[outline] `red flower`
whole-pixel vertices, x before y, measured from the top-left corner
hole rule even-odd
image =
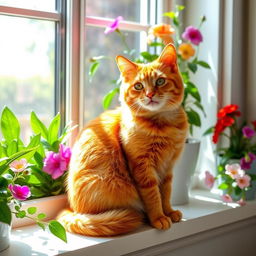
[[[219,135],[220,137],[221,132],[223,132],[225,128],[231,126],[235,121],[232,117],[228,116],[224,116],[224,117],[219,119],[216,125],[215,124],[214,133],[212,139],[212,141],[216,144],[218,141]]]
[[[230,126],[236,121],[234,119],[229,116],[227,116],[223,117],[223,118],[219,120],[225,128]]]
[[[228,114],[233,114],[239,116],[240,116],[241,112],[240,114],[240,111],[237,111],[239,107],[237,106],[239,105],[231,104],[229,105],[228,105],[220,109],[217,116],[219,117],[217,118],[222,118],[226,116]]]
[[[256,129],[256,120],[251,122],[253,125],[255,131]]]

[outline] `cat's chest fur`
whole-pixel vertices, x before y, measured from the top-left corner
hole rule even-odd
[[[122,117],[120,133],[123,148],[127,158],[131,171],[135,166],[141,162],[145,162],[145,158],[149,162],[160,180],[165,176],[165,173],[168,167],[172,167],[172,162],[177,159],[176,155],[183,146],[186,135],[186,131],[187,129],[185,116],[182,110],[178,110],[176,113],[170,113],[169,117],[158,115],[151,117],[138,117],[134,118],[126,113],[126,115]]]

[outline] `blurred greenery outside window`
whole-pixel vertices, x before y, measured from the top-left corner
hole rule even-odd
[[[59,91],[64,85],[60,78],[61,67],[60,62],[65,57],[60,54],[62,46],[62,42],[65,35],[61,35],[62,18],[63,4],[66,1],[54,0],[0,0],[0,32],[1,36],[0,45],[0,111],[6,105],[13,111],[18,118],[21,124],[21,135],[26,141],[31,133],[29,121],[31,110],[35,111],[41,120],[42,120],[47,126],[55,114],[60,111],[59,102],[60,102]]]

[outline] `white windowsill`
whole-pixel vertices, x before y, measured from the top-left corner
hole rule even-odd
[[[218,228],[231,224],[237,223],[250,218],[256,218],[256,201],[248,202],[245,206],[241,207],[235,204],[223,204],[220,199],[216,199],[213,195],[206,191],[193,190],[191,194],[190,203],[186,205],[177,206],[176,208],[182,211],[184,220],[179,223],[173,224],[172,228],[166,231],[159,231],[150,227],[145,225],[135,232],[114,238],[99,238],[85,237],[78,235],[68,234],[68,243],[66,244],[49,233],[42,231],[36,226],[30,226],[19,228],[12,230],[11,243],[10,248],[1,253],[0,256],[13,256],[18,254],[19,256],[38,255],[56,255],[60,254],[69,255],[91,255],[95,256],[102,255],[109,256],[122,255],[130,253],[169,242],[171,242],[175,245],[176,240]]]

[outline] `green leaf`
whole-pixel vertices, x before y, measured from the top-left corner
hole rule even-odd
[[[119,88],[115,88],[112,90],[104,96],[103,101],[103,106],[104,110],[107,110],[109,107],[114,97],[118,92],[119,94]]]
[[[41,134],[40,133],[36,135],[31,138],[29,144],[28,143],[27,149],[32,148],[39,145],[40,144]]]
[[[214,126],[209,128],[203,133],[203,136],[205,136],[213,133],[214,131]]]
[[[148,45],[151,47],[158,47],[158,46],[162,47],[166,46],[162,43],[158,42],[153,42]]]
[[[90,79],[89,77],[89,82],[92,82],[92,79],[99,67],[99,64],[101,64],[97,61],[95,62],[90,66],[89,75]]]
[[[188,122],[191,124],[196,126],[201,127],[201,120],[199,114],[192,109],[186,111],[188,118]]]
[[[40,133],[42,137],[46,139],[47,141],[48,136],[48,132],[46,127],[45,126],[39,119],[35,113],[35,112],[32,111],[31,113],[30,120],[31,125],[32,129],[35,134],[39,134]]]
[[[162,15],[168,17],[172,19],[176,18],[176,16],[175,12],[166,12]]]
[[[48,132],[48,142],[51,144],[57,140],[58,140],[58,136],[60,125],[60,114],[58,113],[53,119],[49,127]]]
[[[190,79],[189,74],[189,72],[188,71],[186,72],[181,72],[182,78],[183,78],[183,82],[186,84],[188,81],[189,83],[189,77]]]
[[[100,55],[102,56],[95,56],[91,58],[90,57],[90,62],[95,62],[99,60],[105,59],[109,59],[108,58],[107,56]]]
[[[16,153],[17,153],[18,149],[18,147],[17,140],[14,140],[10,142],[7,148],[7,155],[10,156]]]
[[[11,223],[12,216],[11,215],[11,211],[6,202],[4,202],[0,201],[0,210],[1,208],[0,215],[0,222],[6,223],[6,224],[10,225]]]
[[[51,232],[51,233],[62,240],[67,243],[67,241],[66,232],[64,228],[58,221],[52,220],[52,222],[51,220],[49,224],[49,228]]]
[[[227,190],[229,187],[229,185],[225,183],[223,183],[219,185],[218,188],[222,190]]]
[[[206,62],[204,61],[197,61],[196,63],[201,66],[205,68],[211,69],[210,65]]]
[[[9,169],[9,164],[15,160],[21,158],[21,157],[25,158],[29,155],[30,157],[32,152],[35,153],[38,148],[38,146],[33,148],[23,150],[12,155],[8,158],[7,159],[6,158],[7,162],[0,166],[0,175],[4,172]]]
[[[15,139],[18,140],[20,133],[20,125],[16,117],[11,110],[7,107],[5,107],[2,112],[1,119],[1,128],[3,136],[6,140],[8,142],[15,140]]]
[[[185,6],[181,5],[176,5],[177,10],[180,11],[184,10],[185,8]]]
[[[140,54],[143,58],[149,62],[151,62],[158,58],[158,55],[156,54],[149,54],[151,53],[144,51],[146,52],[141,52]]]
[[[198,90],[197,86],[191,82],[187,82],[186,84],[185,91],[193,97],[200,103],[201,101],[201,97]]]
[[[31,215],[35,214],[37,210],[37,208],[35,207],[29,207],[27,210],[27,212]]]
[[[18,205],[16,205],[15,208],[16,211],[20,211],[20,206]]]
[[[39,213],[37,216],[38,219],[41,220],[45,218],[46,218],[46,214],[44,213]]]
[[[38,198],[42,197],[46,195],[43,191],[35,187],[32,187],[30,188],[31,192],[32,196],[33,196],[37,198]]]
[[[23,210],[18,212],[14,215],[18,218],[22,218],[26,217],[26,212]]]
[[[41,227],[45,232],[46,229],[45,224],[42,223],[38,221],[36,222],[39,227]]]
[[[42,169],[43,167],[43,157],[37,152],[35,152],[34,157],[35,160],[39,168]]]
[[[204,115],[204,117],[206,117],[206,113],[205,113],[203,105],[198,101],[194,102],[195,105],[201,110],[202,110],[202,111]]]
[[[0,188],[6,188],[8,185],[8,180],[5,178],[0,176]]]
[[[194,74],[197,70],[197,64],[193,63],[188,63],[188,67]]]

